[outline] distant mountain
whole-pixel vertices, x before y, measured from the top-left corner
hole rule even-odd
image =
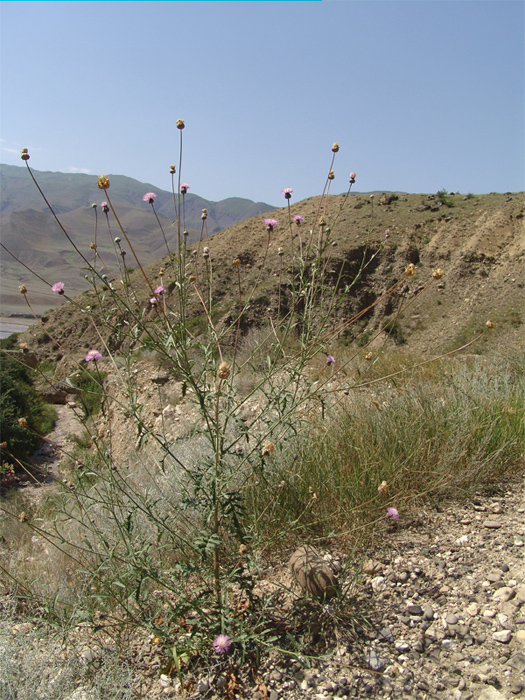
[[[58,280],[66,282],[71,293],[79,293],[89,286],[79,271],[83,263],[71,247],[34,184],[25,166],[4,165],[0,166],[0,213],[3,245],[23,263],[40,274],[50,284]],[[170,250],[175,250],[177,245],[177,231],[171,224],[175,216],[172,193],[121,175],[109,175],[111,200],[142,264],[149,264],[166,255],[166,244],[150,205],[142,201],[144,194],[151,191],[156,192],[155,208],[161,222]],[[95,214],[91,204],[99,204],[107,198],[97,185],[97,176],[33,170],[35,177],[64,226],[87,259],[93,259],[90,243],[95,241]],[[207,234],[211,235],[232,225],[275,209],[270,204],[233,197],[215,203],[189,192],[185,197],[185,226],[188,231],[188,244],[199,240],[203,232],[201,215],[203,207],[207,209]],[[17,289],[20,284],[26,284],[38,298],[33,297],[38,313],[44,311],[59,301],[50,291],[48,285],[37,280],[2,248],[0,252],[1,291],[1,311],[5,314],[26,308]],[[107,227],[106,217],[98,207],[97,247],[104,264],[115,273],[117,269],[112,239],[120,234],[117,223],[110,214],[110,232]],[[128,249],[125,263],[132,268],[137,265]]]

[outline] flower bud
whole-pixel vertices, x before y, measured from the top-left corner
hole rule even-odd
[[[29,153],[28,155],[28,150],[27,148],[23,148],[21,154],[21,159],[25,161],[29,160],[30,158]]]
[[[351,172],[349,178],[349,180],[351,184],[355,183],[356,175],[356,173],[355,172]]]
[[[176,170],[175,166],[176,165],[172,164],[170,166],[170,172],[171,174],[175,174]]]
[[[406,266],[405,273],[408,276],[414,276],[416,271],[415,265],[412,263]]]
[[[485,325],[487,329],[493,329],[498,325],[490,320],[488,320]]]
[[[176,127],[181,130],[185,128],[185,124],[183,119],[177,119],[176,123]]]
[[[441,279],[443,276],[444,275],[444,271],[440,268],[437,269],[432,272],[432,277],[437,280]]]
[[[25,285],[24,286],[23,284],[19,286],[19,292],[24,295],[27,294],[28,291]]]
[[[201,218],[202,220],[206,220],[207,218],[207,209],[205,208],[202,209]]]
[[[336,142],[334,142],[332,146],[332,152],[337,153],[339,150],[339,144]]]
[[[232,264],[237,267],[241,265],[241,260],[238,258],[237,258],[232,261]]]
[[[333,180],[335,178],[335,174],[333,170],[330,170],[328,176],[328,178],[329,180]]]
[[[18,419],[18,422],[21,427],[27,427],[27,422],[26,418],[22,417]]]
[[[96,250],[97,248],[97,247],[96,243],[92,242],[90,244],[90,249],[92,250]]]
[[[265,441],[263,445],[262,452],[262,457],[269,456],[274,452],[275,448],[274,444],[270,441]]]

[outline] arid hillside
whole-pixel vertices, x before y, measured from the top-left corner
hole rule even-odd
[[[319,211],[320,198],[310,198],[291,206],[290,215],[302,215],[306,221],[300,227],[290,226],[286,207],[266,214],[280,222],[271,233],[268,251],[268,236],[262,214],[232,226],[190,247],[188,273],[197,276],[196,288],[205,291],[206,265],[212,273],[215,304],[213,308],[213,320],[231,320],[238,297],[238,269],[244,298],[254,290],[246,325],[263,325],[277,313],[280,286],[284,298],[291,273],[291,248],[297,253],[301,243],[306,247],[309,237],[319,235],[314,223],[322,215],[330,226],[325,230],[331,242],[326,254],[328,275],[340,289],[350,284],[334,312],[334,326],[366,308],[401,277],[408,262],[416,265],[416,272],[408,287],[372,309],[339,336],[338,343],[361,342],[388,320],[396,318],[393,340],[417,352],[432,354],[447,351],[470,340],[490,320],[497,324],[496,332],[485,336],[476,346],[478,353],[486,348],[523,347],[525,338],[525,234],[523,193],[478,195],[438,194],[330,196],[323,212]],[[93,307],[87,314],[67,302],[45,316],[45,325],[59,344],[51,342],[36,325],[27,332],[32,345],[37,344],[39,354],[51,357],[67,350],[80,353],[100,342],[89,317],[97,313],[94,293],[86,292],[78,298],[79,305]],[[146,268],[154,286],[159,283],[158,270],[164,266],[167,309],[175,302],[175,292],[170,282],[170,260],[166,258]],[[157,313],[148,307],[151,292],[138,269],[130,277],[146,313]],[[193,327],[198,333],[199,319],[204,320],[202,307],[195,293],[191,311]],[[432,270],[442,268],[444,276],[418,297],[418,293],[432,278]],[[412,302],[397,318],[397,310],[402,300]],[[202,257],[204,245],[210,247],[209,258]],[[239,268],[232,265],[234,257],[242,260]],[[357,284],[350,285],[359,272]]]

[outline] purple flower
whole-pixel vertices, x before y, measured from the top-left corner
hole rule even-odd
[[[100,206],[101,206],[103,210],[103,212],[107,214],[109,211],[109,207],[107,201],[104,201],[103,203],[102,201]]]
[[[180,188],[180,190],[182,194],[186,194],[190,187],[189,184],[185,183],[181,183]]]
[[[356,173],[355,172],[351,172],[350,175],[349,180],[351,184],[355,183],[356,175]]]
[[[326,364],[329,365],[335,365],[336,363],[336,362],[335,358],[331,355],[327,355],[326,358]]]
[[[286,199],[290,199],[293,192],[293,189],[289,187],[282,189],[281,194],[283,194],[285,198]]]
[[[213,641],[213,647],[216,652],[220,654],[224,654],[228,652],[230,648],[231,644],[231,640],[227,635],[223,634],[219,634]]]
[[[305,222],[305,220],[303,216],[299,215],[296,215],[292,217],[292,219],[298,226],[301,224]]]
[[[55,293],[59,294],[63,294],[64,284],[63,282],[57,282],[51,286],[52,291]]]
[[[95,361],[95,362],[101,359],[102,355],[96,350],[91,350],[86,354],[85,359],[86,362]]]
[[[387,517],[389,517],[397,521],[399,518],[399,513],[397,509],[393,507],[389,507],[387,510]]]
[[[155,297],[151,297],[149,301],[152,306],[157,306],[158,302],[157,298]]]
[[[273,229],[274,228],[278,226],[278,221],[274,219],[270,218],[266,218],[265,220],[264,218],[264,224],[265,224],[268,231],[272,231]]]
[[[156,199],[156,194],[152,192],[148,192],[143,196],[143,200],[144,202],[148,202],[149,204],[153,204],[155,199]]]
[[[166,292],[165,288],[161,285],[159,285],[154,291],[155,294],[161,295],[165,293]]]

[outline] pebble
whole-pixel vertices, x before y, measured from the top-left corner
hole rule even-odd
[[[508,643],[511,639],[512,635],[512,631],[507,629],[504,629],[493,633],[492,638],[496,641],[497,641],[501,643]]]
[[[501,522],[495,520],[487,519],[483,522],[483,527],[490,529],[499,529],[501,526]]]
[[[424,611],[423,614],[423,619],[427,621],[430,621],[434,619],[434,611],[432,607],[431,606],[427,606]]]
[[[379,671],[385,667],[386,661],[380,658],[378,654],[374,650],[370,650],[365,653],[365,662],[375,671]]]
[[[501,580],[502,578],[502,573],[498,572],[492,572],[488,574],[487,579],[490,582],[497,582]]]
[[[450,614],[446,616],[445,621],[448,625],[455,625],[457,624],[459,620],[456,614]]]
[[[417,605],[409,605],[407,609],[407,612],[411,615],[418,616],[423,615],[423,610],[421,606]]]
[[[505,587],[498,588],[493,595],[494,599],[504,602],[511,600],[516,594],[515,589],[509,587],[503,586]]]
[[[466,607],[465,611],[470,617],[474,617],[478,615],[479,611],[479,605],[476,603],[471,603]]]
[[[508,661],[508,665],[515,669],[519,673],[523,673],[525,670],[525,654],[521,653],[522,652],[518,652],[512,655]]]

